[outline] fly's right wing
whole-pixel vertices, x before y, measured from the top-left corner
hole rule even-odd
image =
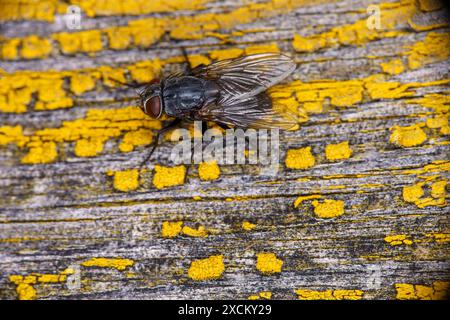
[[[192,75],[211,80],[218,84],[221,90],[221,96],[219,104],[227,104],[231,101],[243,100],[258,94],[284,79],[295,70],[296,65],[289,57],[275,53],[264,53],[245,56],[238,58],[219,61],[210,65],[197,67],[192,70]]]
[[[278,128],[287,130],[293,128],[297,123],[297,116],[290,110],[281,105],[273,104],[272,100],[265,91],[259,94],[235,101],[230,101],[222,105],[218,104],[210,104],[200,109],[197,114],[201,119],[216,122],[234,127],[241,128],[268,129]]]

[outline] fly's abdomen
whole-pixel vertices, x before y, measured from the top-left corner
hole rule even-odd
[[[177,117],[186,116],[203,107],[207,103],[209,103],[216,99],[218,92],[217,88],[211,81],[189,76],[183,76],[185,77],[171,78],[164,81],[163,92],[163,99],[166,115]]]

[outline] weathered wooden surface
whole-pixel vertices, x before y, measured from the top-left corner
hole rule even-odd
[[[448,289],[448,211],[445,188],[448,177],[449,33],[447,12],[438,1],[390,1],[381,3],[381,30],[368,30],[366,9],[373,1],[207,1],[171,1],[130,1],[121,7],[116,0],[90,7],[83,1],[70,1],[83,7],[82,30],[67,30],[61,15],[67,6],[57,1],[35,1],[1,1],[0,158],[0,297],[4,299],[119,298],[179,299],[184,298],[268,298],[443,299]],[[275,89],[299,112],[300,129],[282,134],[280,170],[276,177],[261,176],[257,165],[220,165],[220,176],[214,180],[200,180],[198,166],[192,166],[184,178],[183,167],[155,179],[155,169],[137,171],[146,151],[146,139],[161,123],[147,119],[124,98],[133,96],[132,90],[116,88],[106,78],[148,81],[163,68],[165,72],[181,66],[180,46],[187,46],[192,63],[207,62],[251,52],[278,50],[293,57],[299,65],[293,76]],[[154,164],[171,168],[168,156],[172,144],[167,143],[156,152]],[[204,173],[214,178],[214,168],[204,168]],[[138,2],[149,7],[131,5]]]

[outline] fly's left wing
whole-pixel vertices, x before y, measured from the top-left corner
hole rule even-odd
[[[239,58],[220,61],[207,66],[201,66],[197,67],[192,70],[192,75],[211,80],[218,84],[220,88],[221,95],[219,103],[224,104],[231,101],[243,100],[258,94],[284,79],[295,70],[296,65],[289,57],[275,53],[264,53],[245,56]]]
[[[234,127],[241,128],[267,129],[278,128],[288,130],[297,124],[297,119],[294,113],[281,105],[273,104],[272,100],[265,91],[260,93],[237,101],[229,101],[224,104],[214,104],[208,105],[199,110],[197,115],[202,119],[216,122]]]

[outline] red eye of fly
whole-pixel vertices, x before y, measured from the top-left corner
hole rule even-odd
[[[144,109],[145,113],[149,115],[153,118],[158,119],[161,115],[162,111],[161,104],[159,96],[156,96],[146,100],[144,104]]]

